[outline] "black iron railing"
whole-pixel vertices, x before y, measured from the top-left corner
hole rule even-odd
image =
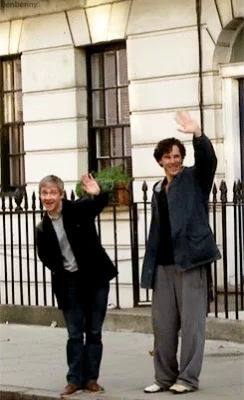
[[[51,288],[51,274],[38,259],[36,250],[35,233],[35,227],[41,219],[44,211],[38,197],[34,194],[28,199],[27,194],[16,191],[14,196],[7,197],[1,196],[0,216],[0,304],[42,305],[56,305]],[[113,203],[103,212],[97,220],[97,229],[103,244],[119,271],[119,275],[112,283],[111,302],[113,306],[118,308],[151,304],[151,292],[140,288],[140,279],[142,262],[148,235],[151,209],[148,197],[148,188],[145,181],[142,187],[142,202],[130,202],[129,206],[121,206]],[[244,243],[244,198],[243,183],[239,182],[234,184],[232,194],[228,193],[225,182],[222,182],[218,190],[214,184],[209,204],[209,218],[216,241],[219,246],[222,256],[221,260],[213,264],[212,268],[214,299],[211,310],[216,317],[223,312],[226,319],[230,317],[230,312],[234,313],[236,320],[244,309],[243,281],[244,269],[243,255]],[[72,191],[71,198],[73,201],[75,197]],[[227,197],[232,197],[231,202]]]

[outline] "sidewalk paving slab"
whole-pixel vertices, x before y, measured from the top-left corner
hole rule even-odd
[[[65,384],[66,367],[65,350],[67,335],[65,328],[28,325],[2,324],[0,328],[0,351],[1,355],[0,372],[0,390],[1,400],[52,400],[60,398],[60,394]],[[153,360],[149,353],[153,345],[153,338],[152,334],[125,332],[115,332],[105,331],[103,335],[104,353],[100,376],[100,382],[106,389],[105,394],[88,394],[81,391],[67,398],[74,400],[172,400],[172,393],[166,392],[152,395],[143,393],[143,388],[153,382]],[[199,391],[185,395],[181,395],[181,399],[208,400],[244,400],[244,344],[224,341],[206,340],[204,361]]]

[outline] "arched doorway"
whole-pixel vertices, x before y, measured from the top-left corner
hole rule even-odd
[[[240,131],[240,154],[241,172],[241,177],[243,182],[244,180],[244,77],[238,79],[239,93],[239,109]],[[230,62],[233,63],[244,63],[244,27],[243,25],[239,32],[232,48],[231,58]]]
[[[244,20],[240,18],[231,21],[221,33],[219,37],[214,56],[213,64],[215,69],[219,69],[222,86],[222,103],[223,135],[225,170],[225,177],[228,187],[232,187],[234,180],[244,179],[244,99]]]

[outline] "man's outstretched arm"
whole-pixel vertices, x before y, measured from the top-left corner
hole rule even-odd
[[[213,183],[214,175],[216,170],[217,164],[217,159],[211,141],[207,137],[202,131],[197,121],[191,118],[190,114],[186,112],[178,112],[176,115],[176,121],[178,125],[178,130],[184,133],[189,134],[193,134],[193,142],[194,150],[195,164],[194,164],[196,176],[205,194],[209,195]]]

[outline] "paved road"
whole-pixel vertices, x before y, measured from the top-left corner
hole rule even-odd
[[[0,373],[0,391],[24,392],[22,399],[28,398],[28,395],[46,396],[45,399],[54,399],[59,398],[59,394],[65,384],[66,364],[65,355],[66,329],[39,326],[3,324],[0,327],[0,350],[1,354]],[[104,332],[104,356],[101,371],[100,383],[105,386],[106,392],[102,395],[86,394],[81,392],[69,397],[73,399],[110,400],[144,400],[153,397],[153,400],[167,400],[172,399],[172,394],[168,392],[150,395],[143,393],[143,387],[153,382],[153,372],[152,357],[148,354],[152,347],[153,339],[151,334],[130,333],[131,332]],[[244,400],[244,344],[219,341],[207,341],[206,344],[204,364],[201,376],[201,386],[198,392],[185,395],[181,395],[181,399],[208,400]],[[3,394],[0,400],[4,400]]]

